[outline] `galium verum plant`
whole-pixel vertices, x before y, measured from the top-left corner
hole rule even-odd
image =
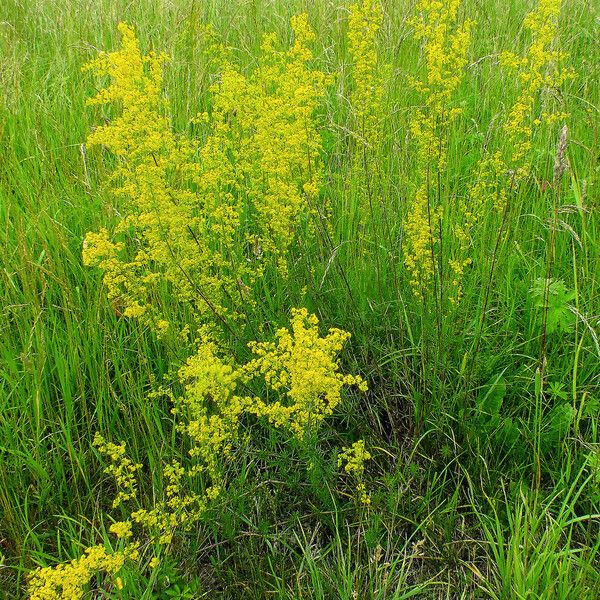
[[[114,117],[90,133],[88,146],[103,146],[117,161],[110,178],[110,189],[120,210],[115,228],[87,234],[84,247],[84,262],[101,267],[108,295],[119,312],[138,319],[160,335],[170,332],[188,338],[189,330],[182,324],[190,315],[195,328],[208,321],[242,318],[252,300],[252,286],[271,264],[284,276],[287,272],[287,251],[299,228],[310,236],[310,213],[327,214],[327,205],[317,206],[321,182],[320,143],[314,113],[330,79],[322,72],[309,66],[313,55],[308,45],[315,39],[304,14],[293,17],[294,44],[283,51],[276,36],[268,33],[263,40],[261,63],[247,76],[230,59],[228,50],[218,45],[219,76],[210,89],[213,97],[212,111],[199,113],[194,122],[206,125],[205,143],[173,132],[162,90],[162,71],[168,57],[151,52],[144,56],[132,28],[121,22],[122,46],[118,51],[103,53],[84,68],[111,80],[88,104],[113,106]],[[168,290],[169,306],[161,304]]]

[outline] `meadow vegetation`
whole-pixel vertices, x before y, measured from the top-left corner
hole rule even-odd
[[[600,242],[599,219],[600,7],[592,0],[348,0],[139,0],[4,0],[0,8],[0,384],[0,598],[47,600],[90,598],[469,599],[596,599],[600,594]]]

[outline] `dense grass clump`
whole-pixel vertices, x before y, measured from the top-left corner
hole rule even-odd
[[[598,162],[599,93],[598,8],[590,0],[434,1],[339,0],[244,2],[5,0],[0,7],[0,308],[0,597],[44,599],[99,598],[389,598],[596,599],[600,593],[600,402]]]

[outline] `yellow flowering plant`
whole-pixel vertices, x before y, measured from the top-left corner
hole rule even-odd
[[[180,303],[192,306],[197,314],[221,310],[221,279],[214,275],[216,266],[224,261],[215,248],[210,235],[212,224],[197,210],[202,204],[198,194],[188,184],[200,176],[200,167],[194,159],[197,144],[173,133],[169,119],[166,115],[166,101],[162,94],[162,68],[168,57],[151,53],[143,56],[133,29],[122,22],[119,27],[122,37],[121,49],[109,53],[102,53],[85,67],[97,76],[109,76],[110,83],[87,102],[91,105],[113,104],[117,113],[110,122],[97,127],[88,137],[88,146],[102,146],[115,156],[117,162],[110,179],[112,193],[121,204],[120,217],[112,233],[105,229],[87,235],[82,256],[87,264],[100,266],[109,297],[117,309],[126,316],[137,318],[160,334],[168,332],[170,320],[160,302],[159,290],[166,286]]]
[[[385,115],[383,103],[386,81],[389,76],[389,66],[381,62],[377,46],[377,37],[383,21],[383,8],[378,0],[360,0],[362,1],[351,5],[348,23],[348,34],[349,50],[353,61],[352,68],[353,86],[350,97],[350,102],[353,112],[355,135],[359,142],[360,147],[357,153],[361,164],[366,153],[368,158],[364,167],[367,172],[373,165],[373,159],[382,141],[382,131]]]
[[[319,336],[317,317],[308,313],[306,309],[292,309],[291,329],[283,328],[276,331],[276,342],[254,342],[249,345],[256,357],[245,365],[244,370],[247,378],[262,376],[270,392],[268,401],[257,398],[248,407],[248,412],[265,417],[274,425],[289,430],[301,440],[307,433],[315,430],[325,418],[332,414],[341,401],[341,390],[346,385],[355,386],[362,391],[366,391],[368,385],[360,376],[340,373],[337,356],[350,336],[348,332],[333,327],[324,338]]]
[[[361,0],[349,6],[348,27],[348,47],[351,59],[351,80],[348,101],[350,109],[349,129],[351,144],[349,148],[349,157],[351,173],[350,189],[356,189],[357,199],[352,205],[354,209],[348,220],[358,229],[353,234],[359,242],[356,246],[363,260],[370,261],[373,257],[373,247],[377,245],[377,211],[383,204],[383,192],[380,185],[382,166],[379,161],[385,139],[385,126],[387,114],[386,93],[391,76],[391,66],[382,59],[378,40],[384,17],[383,5],[378,0]],[[371,229],[371,236],[367,239],[364,234]]]
[[[260,252],[275,259],[280,276],[286,277],[288,270],[286,254],[296,233],[308,220],[309,212],[326,216],[329,211],[327,204],[318,207],[320,189],[323,177],[321,159],[321,140],[314,114],[331,79],[321,71],[310,66],[314,56],[309,45],[316,39],[305,13],[291,18],[294,42],[288,50],[277,49],[280,43],[275,34],[265,34],[262,43],[263,61],[247,78],[238,100],[237,120],[242,130],[239,164],[247,182],[246,192],[256,226],[256,235],[249,241],[260,246]],[[311,230],[304,226],[305,240]]]
[[[177,396],[171,386],[163,386],[150,396],[166,395],[173,403],[173,412],[179,419],[177,430],[191,440],[188,462],[174,460],[162,466],[163,493],[149,509],[140,505],[137,480],[142,467],[127,456],[125,443],[110,443],[97,433],[93,444],[109,462],[105,472],[113,477],[117,488],[112,507],[124,509],[128,514],[128,518],[113,523],[108,530],[121,542],[122,550],[107,552],[102,545],[88,548],[84,556],[71,562],[35,571],[30,581],[30,593],[35,600],[81,598],[91,578],[100,571],[115,576],[127,560],[134,561],[140,571],[159,566],[159,554],[168,552],[176,532],[186,532],[202,518],[211,502],[216,500],[225,486],[222,470],[224,461],[231,458],[234,446],[238,440],[241,421],[245,416],[265,417],[271,424],[288,432],[301,440],[309,433],[314,433],[324,419],[331,415],[341,401],[343,386],[355,386],[360,390],[366,390],[366,383],[360,376],[340,373],[339,354],[351,334],[332,327],[324,337],[319,336],[318,318],[303,308],[292,310],[291,327],[278,329],[275,342],[250,342],[250,348],[255,356],[243,365],[222,356],[223,352],[215,341],[208,336],[200,340],[197,350],[178,371],[177,382],[184,390]],[[156,552],[149,560],[143,561],[141,547],[148,548],[149,541]],[[355,453],[353,465],[368,459],[368,452]],[[263,397],[248,392],[253,386],[269,392]]]
[[[410,131],[415,143],[417,174],[416,190],[412,196],[404,226],[405,235],[403,245],[405,266],[410,274],[413,292],[419,298],[425,298],[428,289],[436,274],[436,245],[439,241],[440,233],[439,223],[443,215],[443,207],[440,184],[447,162],[448,128],[462,111],[452,103],[453,96],[464,75],[472,25],[472,21],[459,22],[458,15],[460,0],[440,1],[420,0],[417,5],[420,15],[412,20],[415,39],[422,43],[424,73],[421,78],[411,78],[412,86],[421,94],[423,106],[417,109],[410,123]]]
[[[88,146],[102,146],[117,159],[110,178],[112,194],[120,204],[118,222],[111,232],[105,228],[87,234],[83,252],[84,262],[101,268],[109,297],[120,314],[138,319],[161,336],[171,332],[187,338],[190,331],[181,325],[190,316],[195,327],[211,322],[242,318],[252,301],[251,286],[272,262],[283,276],[287,271],[287,250],[303,222],[309,222],[310,208],[327,212],[326,207],[316,207],[322,177],[319,156],[321,143],[314,115],[329,79],[324,73],[309,66],[313,56],[309,46],[315,37],[304,14],[291,18],[295,41],[289,49],[280,51],[277,36],[265,35],[259,65],[247,76],[230,59],[228,50],[212,40],[209,44],[219,68],[218,77],[210,89],[213,101],[210,113],[200,113],[195,120],[208,130],[204,142],[173,133],[162,90],[163,67],[168,57],[151,52],[143,55],[132,27],[121,22],[122,46],[114,52],[104,53],[84,67],[100,77],[107,76],[110,83],[87,102],[91,105],[113,105],[116,116],[109,122],[96,128],[88,137]]]
[[[554,49],[558,31],[558,21],[562,4],[562,0],[540,0],[524,20],[524,27],[532,36],[525,52],[520,56],[512,52],[504,52],[499,56],[501,65],[514,77],[518,95],[505,111],[502,127],[504,147],[488,151],[480,160],[466,194],[459,201],[458,214],[452,229],[456,240],[453,256],[449,260],[453,290],[451,300],[458,301],[462,294],[462,280],[465,268],[473,261],[469,254],[471,243],[471,231],[486,210],[493,208],[499,213],[503,213],[508,206],[509,195],[529,176],[532,164],[530,156],[534,135],[544,124],[551,125],[568,117],[564,111],[555,109],[549,91],[560,88],[564,83],[575,77],[574,71],[563,66],[567,53]]]
[[[119,551],[107,551],[104,545],[99,545],[86,548],[82,556],[67,563],[51,567],[37,568],[31,575],[29,579],[29,596],[31,600],[80,600],[86,597],[86,590],[92,578],[98,578],[101,573],[106,574],[110,581],[104,589],[111,589],[118,592],[123,588],[123,581],[119,574],[128,560],[138,560],[138,550],[136,545],[132,544]]]
[[[371,453],[366,450],[364,440],[360,440],[347,447],[343,447],[338,456],[337,463],[338,468],[343,467],[343,472],[353,480],[353,497],[358,505],[367,506],[371,504],[371,499],[366,487],[364,480],[365,462],[369,461],[372,457]]]
[[[575,76],[574,70],[562,67],[567,54],[554,48],[558,31],[558,18],[561,12],[562,0],[539,0],[537,4],[524,20],[524,27],[531,33],[531,41],[524,55],[519,56],[512,52],[505,52],[500,55],[500,63],[514,75],[519,93],[507,115],[503,128],[510,147],[510,154],[507,161],[508,167],[515,171],[517,180],[527,176],[529,169],[526,158],[532,147],[532,140],[534,133],[543,123],[552,124],[565,119],[568,115],[562,111],[555,110],[548,102],[548,94],[542,93],[548,90],[557,89],[567,81]],[[543,105],[536,111],[540,97]]]

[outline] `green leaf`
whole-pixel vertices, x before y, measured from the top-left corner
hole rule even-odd
[[[575,322],[575,316],[570,307],[570,303],[575,299],[576,293],[568,289],[562,280],[557,280],[542,278],[538,278],[530,290],[537,308],[542,309],[536,316],[536,320],[540,326],[543,325],[544,317],[546,321],[546,330],[548,334],[552,334],[559,330],[566,331],[571,330]]]
[[[507,385],[502,373],[492,378],[492,379],[483,389],[476,403],[477,409],[481,417],[487,418],[487,420],[492,420],[499,417],[500,409],[507,390]]]
[[[567,436],[574,418],[574,410],[570,403],[562,403],[554,407],[546,416],[544,420],[545,424],[543,441],[545,445],[549,446],[558,444]]]
[[[513,447],[518,440],[520,434],[518,426],[514,422],[512,418],[509,417],[503,420],[501,432],[502,440],[508,447]]]

